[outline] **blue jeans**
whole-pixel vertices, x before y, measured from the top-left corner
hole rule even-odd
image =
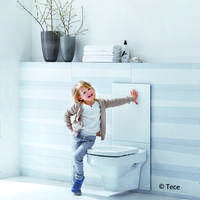
[[[87,150],[91,148],[94,144],[95,142],[96,136],[87,136],[80,133],[79,132],[78,136],[74,136],[73,134],[73,154],[74,152],[73,161],[73,180],[75,179],[82,180],[83,176],[84,176],[83,165],[83,159],[86,154],[87,154]]]

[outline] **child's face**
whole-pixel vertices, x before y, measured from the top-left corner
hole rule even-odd
[[[80,97],[79,98],[80,100],[89,101],[93,101],[95,96],[95,93],[93,89],[91,88],[81,87],[79,91],[80,93]]]

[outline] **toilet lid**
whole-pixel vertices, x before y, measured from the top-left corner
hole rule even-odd
[[[97,146],[92,149],[90,149],[86,152],[90,155],[102,156],[111,157],[116,157],[129,155],[132,154],[136,154],[134,153],[138,152],[138,148],[136,147],[117,146],[109,145],[110,146],[105,146],[101,145],[103,146]]]

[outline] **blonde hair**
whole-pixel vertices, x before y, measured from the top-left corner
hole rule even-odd
[[[73,86],[72,91],[72,95],[75,102],[76,103],[83,103],[83,100],[78,99],[80,98],[80,89],[83,87],[92,89],[94,92],[94,98],[96,101],[96,96],[95,91],[91,84],[89,82],[83,81],[82,80],[78,82]]]

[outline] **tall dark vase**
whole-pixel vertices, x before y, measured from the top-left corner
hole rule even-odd
[[[47,62],[55,62],[57,59],[59,50],[60,40],[60,36],[59,32],[49,31],[42,31],[41,33],[41,37],[42,49],[44,60]]]
[[[60,39],[61,53],[63,58],[65,62],[71,62],[73,60],[75,49],[75,37],[65,36],[61,36]]]

